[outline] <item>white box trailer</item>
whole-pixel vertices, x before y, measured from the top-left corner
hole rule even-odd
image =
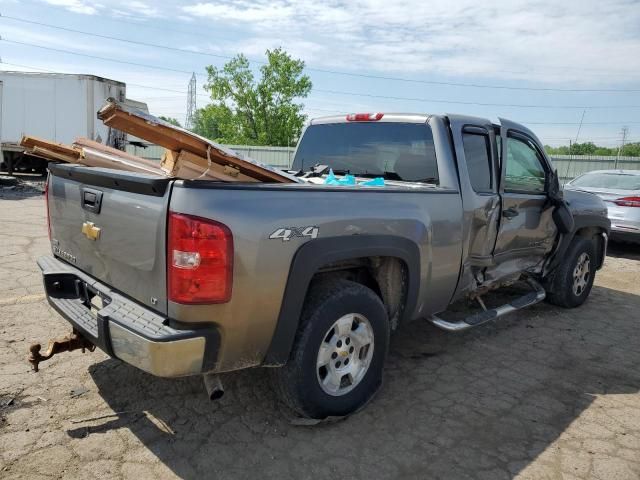
[[[15,72],[3,71],[0,74],[0,160],[6,169],[28,171],[34,170],[43,172],[47,165],[38,159],[23,155],[19,142],[24,134],[68,144],[73,142],[76,137],[83,136],[107,145],[124,150],[127,136],[117,131],[112,131],[96,118],[96,113],[110,96],[121,102],[126,102],[126,83],[90,75],[72,74]]]

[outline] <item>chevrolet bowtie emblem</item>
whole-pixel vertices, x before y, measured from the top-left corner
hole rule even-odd
[[[101,229],[95,226],[94,222],[84,222],[82,226],[82,233],[90,240],[94,241],[99,238]]]

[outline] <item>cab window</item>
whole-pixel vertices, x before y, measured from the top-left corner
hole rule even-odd
[[[475,192],[483,193],[492,192],[491,155],[489,136],[484,134],[469,133],[465,132],[463,135],[463,142],[465,158],[471,184]]]
[[[507,139],[507,151],[505,180],[504,187],[505,191],[510,191],[537,194],[542,194],[545,192],[546,180],[546,172],[544,166],[544,161],[541,155],[535,147],[530,141],[516,137],[509,136]]]
[[[360,177],[382,177],[389,180],[438,184],[438,171],[433,134],[429,126],[423,123],[371,122],[347,122],[341,123],[312,125],[307,128],[300,142],[293,163],[293,169],[306,171],[317,164],[327,165],[333,169],[336,174],[348,173]]]

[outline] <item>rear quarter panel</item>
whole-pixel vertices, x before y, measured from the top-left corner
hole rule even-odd
[[[288,241],[268,238],[279,228],[312,226],[318,228],[318,238],[360,235],[393,235],[414,241],[420,252],[420,286],[416,308],[411,317],[417,317],[444,309],[448,303],[457,283],[461,257],[462,215],[461,199],[456,191],[435,188],[405,189],[324,188],[293,185],[276,186],[264,184],[260,186],[220,185],[203,188],[205,183],[175,182],[170,205],[172,211],[213,219],[227,225],[232,230],[234,245],[234,269],[232,299],[227,304],[186,306],[168,302],[168,316],[183,322],[213,322],[220,328],[221,348],[217,370],[232,370],[259,364],[269,346],[276,326],[293,257],[298,249],[306,242],[313,241],[312,237],[293,237]]]

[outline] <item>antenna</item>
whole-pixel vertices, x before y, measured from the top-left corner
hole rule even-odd
[[[193,72],[190,80],[188,85],[187,102],[187,107],[185,123],[184,129],[191,129],[193,126],[193,119],[197,108],[196,103],[197,94],[196,93],[196,76]]]
[[[629,129],[628,126],[623,126],[621,132],[622,139],[621,140],[621,144],[618,150],[616,158],[614,165],[614,169],[618,169],[618,163],[621,153],[624,148]]]

